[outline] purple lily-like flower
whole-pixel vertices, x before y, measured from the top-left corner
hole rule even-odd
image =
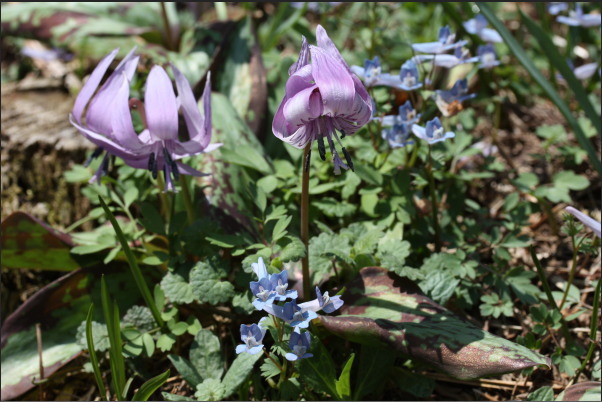
[[[569,206],[564,209],[570,213],[578,219],[595,233],[597,237],[602,238],[602,223],[597,221],[571,206]]]
[[[466,40],[455,42],[455,36],[457,35],[451,33],[449,26],[441,27],[438,34],[438,41],[434,42],[420,43],[416,44],[412,44],[412,48],[417,52],[433,54],[439,54],[458,47],[461,47],[468,43]]]
[[[71,123],[88,139],[111,154],[120,157],[130,166],[137,168],[148,168],[156,178],[159,169],[164,171],[166,185],[165,191],[175,190],[172,177],[177,180],[180,174],[203,176],[204,174],[181,162],[182,158],[208,152],[222,144],[209,144],[211,137],[211,128],[210,79],[208,79],[202,97],[204,116],[201,115],[189,83],[175,66],[171,66],[175,78],[178,95],[177,99],[170,79],[162,67],[154,66],[150,71],[146,85],[144,110],[139,110],[148,126],[138,135],[134,130],[129,103],[129,87],[137,62],[138,57],[131,52],[108,78],[106,83],[94,94],[101,80],[118,50],[116,49],[102,60],[94,71],[77,98],[70,119]],[[178,109],[181,109],[190,137],[188,141],[181,142],[178,137]],[[82,121],[83,110],[88,105],[85,122]]]
[[[410,59],[405,62],[402,66],[400,71],[400,75],[401,83],[398,87],[406,91],[412,91],[422,87],[422,83],[419,81],[419,77],[418,70],[415,63]]]
[[[354,169],[350,155],[342,144],[337,132],[341,132],[341,137],[354,133],[370,120],[372,113],[372,100],[358,77],[353,74],[322,26],[318,26],[316,32],[318,46],[309,45],[304,37],[299,57],[289,70],[290,77],[286,84],[286,92],[273,120],[272,129],[276,137],[298,148],[303,148],[317,139],[321,159],[325,161],[326,155],[323,138],[326,138],[335,163],[335,174],[338,167]],[[334,144],[334,139],[339,143],[347,164],[342,163]]]
[[[289,341],[289,346],[293,353],[286,353],[285,358],[290,361],[295,361],[299,359],[314,357],[312,353],[306,353],[310,346],[310,341],[311,341],[309,332],[300,333],[300,329],[295,328],[291,334]]]
[[[263,348],[262,342],[266,332],[266,329],[256,324],[249,325],[241,324],[240,329],[241,335],[241,339],[244,344],[236,346],[236,353],[239,354],[245,352],[251,354],[256,354],[260,352]]]
[[[499,43],[503,42],[501,35],[495,30],[487,27],[488,23],[486,19],[482,14],[478,14],[474,18],[467,21],[462,24],[468,33],[477,35],[484,41],[490,43]]]
[[[425,128],[421,126],[415,124],[411,127],[413,132],[417,137],[426,141],[431,145],[435,143],[443,141],[447,139],[455,137],[455,133],[451,132],[445,132],[445,131],[438,117],[436,117],[432,120],[428,121]]]
[[[436,66],[450,69],[458,65],[480,61],[478,57],[470,57],[467,49],[459,47],[457,47],[454,52],[454,55],[448,54],[440,54],[432,55],[428,54],[422,55],[416,55],[411,59],[416,63],[422,63],[426,61],[431,61],[432,65]]]
[[[592,14],[594,13],[584,14],[583,12],[581,4],[577,3],[575,7],[575,11],[571,11],[569,16],[559,16],[555,19],[559,22],[571,26],[576,26],[589,27],[600,26],[602,23],[602,14]]]
[[[263,309],[270,314],[280,318],[293,327],[306,328],[309,326],[309,322],[317,317],[317,315],[314,311],[302,309],[296,302],[296,300],[288,302],[281,306],[275,304],[265,305]]]
[[[315,289],[317,298],[311,301],[299,304],[298,306],[303,310],[311,311],[316,312],[322,310],[326,313],[331,313],[335,311],[341,307],[344,303],[340,296],[336,296],[330,297],[327,290],[323,295],[320,290],[316,285]]]
[[[444,116],[449,116],[454,114],[461,109],[461,103],[466,100],[476,97],[476,94],[468,94],[468,88],[467,79],[463,79],[457,80],[453,87],[449,90],[435,90],[435,102],[441,112]]]
[[[486,68],[484,69],[492,68],[499,65],[501,61],[497,60],[497,55],[494,46],[490,44],[485,45],[478,46],[477,52],[480,63],[478,68]]]

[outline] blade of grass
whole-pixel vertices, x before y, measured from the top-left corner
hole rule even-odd
[[[154,392],[165,383],[168,378],[170,374],[169,368],[167,371],[157,376],[150,379],[144,383],[134,395],[132,399],[134,401],[147,401]]]
[[[599,115],[590,101],[586,91],[564,59],[560,54],[550,38],[534,21],[519,9],[521,17],[529,32],[535,37],[544,53],[549,60],[550,64],[555,66],[562,75],[573,92],[577,101],[600,135],[602,135],[602,122]]]
[[[121,401],[124,400],[122,393],[125,383],[125,366],[122,352],[122,348],[118,309],[111,299],[107,288],[104,274],[101,278],[101,297],[103,309],[110,344],[109,353],[111,373],[114,390],[117,400]]]
[[[499,20],[487,4],[480,2],[476,2],[481,12],[499,33],[512,52],[535,81],[539,84],[563,115],[572,129],[580,145],[587,153],[591,163],[601,177],[602,175],[602,164],[593,146],[586,136],[569,108],[547,79],[543,76],[530,59],[522,47],[506,28],[503,23]],[[564,61],[560,64],[566,64]]]
[[[598,325],[598,316],[600,305],[601,280],[598,280],[595,291],[592,309],[592,316],[590,322],[590,345],[586,356],[582,364],[573,377],[571,383],[577,380],[591,359],[595,350],[599,347],[596,341],[597,337]]]
[[[111,223],[128,261],[132,274],[138,287],[158,326],[162,328],[164,327],[164,322],[158,309],[139,267],[136,259],[132,252],[118,223],[106,204],[103,199],[99,195],[99,201],[107,217]]]
[[[86,337],[88,349],[90,355],[90,359],[97,384],[99,391],[101,400],[108,400],[107,395],[106,389],[103,381],[99,366],[98,360],[95,349],[94,344],[92,333],[92,317],[94,305],[91,303],[86,320]]]

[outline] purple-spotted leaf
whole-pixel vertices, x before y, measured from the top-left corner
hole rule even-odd
[[[422,294],[416,285],[407,279],[403,279],[383,268],[377,267],[367,267],[360,270],[359,276],[347,285],[347,291],[342,297],[345,302],[340,316],[320,316],[321,323],[331,332],[351,341],[368,344],[379,344],[415,359],[428,363],[454,377],[468,379],[514,371],[534,366],[550,366],[550,359],[513,342],[493,335],[460,318]]]
[[[18,268],[42,270],[71,271],[81,266],[70,253],[73,243],[70,236],[54,229],[43,222],[23,212],[15,212],[6,218],[1,225],[2,234],[0,239],[2,268]]]
[[[601,400],[601,388],[602,390],[601,382],[592,381],[588,381],[571,385],[561,392],[555,401],[597,401]]]
[[[113,261],[112,266],[99,265],[93,268],[78,269],[43,287],[4,320],[1,330],[1,379],[0,386],[1,400],[7,400],[16,398],[34,387],[36,379],[39,379],[39,358],[36,339],[35,324],[40,322],[42,335],[44,374],[47,378],[81,353],[81,347],[76,340],[77,328],[86,318],[89,307],[92,302],[97,306],[101,307],[100,286],[100,275],[105,273],[108,287],[113,294],[118,296],[119,311],[126,311],[141,298],[126,264]],[[101,308],[96,308],[93,319],[98,322],[104,322]]]

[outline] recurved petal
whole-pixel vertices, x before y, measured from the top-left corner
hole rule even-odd
[[[317,118],[323,114],[324,108],[321,94],[317,87],[312,87],[303,90],[290,97],[286,102],[283,109],[283,115],[289,125],[295,127],[305,124],[307,122]]]
[[[320,91],[324,105],[324,113],[333,115],[342,114],[347,114],[353,106],[356,93],[354,80],[348,69],[348,67],[319,47],[310,46],[312,62],[312,75]],[[362,88],[363,86],[357,77],[354,76]]]
[[[333,41],[330,39],[325,29],[320,25],[318,25],[316,31],[316,38],[318,47],[319,47],[328,53],[332,57],[336,59],[340,63],[341,63],[350,74],[351,72],[347,64],[341,55]],[[312,56],[313,59],[313,53]]]
[[[287,80],[286,87],[286,93],[288,96],[292,96],[301,91],[308,88],[316,86],[314,79],[312,75],[312,65],[306,65],[298,70]]]
[[[300,69],[305,66],[309,64],[309,46],[305,36],[302,36],[302,44],[298,60],[290,67],[288,72],[290,77],[292,75]]]
[[[171,81],[163,68],[159,66],[154,66],[148,76],[145,95],[145,104],[147,124],[151,135],[155,140],[178,140],[178,115],[176,99]]]
[[[108,68],[118,52],[118,47],[102,59],[94,70],[84,86],[76,98],[72,113],[73,117],[78,124],[81,124],[81,119],[85,107],[98,87],[101,80]]]

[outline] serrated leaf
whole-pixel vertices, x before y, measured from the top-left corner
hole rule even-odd
[[[553,178],[554,187],[555,186],[566,188],[572,190],[583,190],[589,186],[589,180],[585,176],[577,175],[572,171],[562,171],[555,174]]]
[[[341,309],[341,315],[335,317],[323,315],[318,317],[326,329],[348,340],[364,344],[371,344],[378,342],[399,353],[432,365],[455,377],[464,379],[473,378],[519,370],[529,367],[543,365],[550,367],[550,359],[517,344],[491,334],[472,324],[457,317],[449,311],[423,295],[411,281],[397,277],[383,268],[375,267],[369,267],[360,269],[360,275],[345,286],[348,290],[343,297],[345,303]]]
[[[170,354],[169,353],[168,357],[172,364],[185,381],[192,387],[194,388],[204,380],[190,361],[181,356]]]
[[[201,384],[197,385],[195,395],[196,400],[203,401],[220,401],[224,399],[225,389],[225,385],[218,379],[213,378],[209,378],[204,380]]]
[[[220,379],[222,375],[224,366],[221,348],[219,340],[212,332],[206,329],[201,329],[196,335],[193,343],[190,349],[190,361],[199,374],[204,380],[211,379]]]
[[[304,257],[306,253],[305,250],[305,246],[299,238],[295,236],[287,236],[284,238],[290,240],[283,248],[279,256],[282,262],[297,261]]]
[[[193,291],[191,286],[184,277],[176,273],[168,272],[161,281],[160,285],[166,297],[173,302],[179,304],[188,304],[194,301]]]
[[[235,358],[223,379],[223,383],[225,387],[223,397],[227,398],[234,394],[243,383],[251,372],[255,364],[264,354],[259,353],[252,355],[248,353],[241,353]]]
[[[176,340],[176,337],[172,334],[162,334],[158,339],[156,343],[157,348],[163,352],[167,352],[167,351],[171,350],[172,347]]]
[[[406,258],[410,255],[411,246],[409,242],[389,239],[379,242],[376,257],[380,259],[380,265],[391,270],[400,269],[404,267]]]
[[[213,268],[209,263],[201,262],[196,265],[190,272],[190,286],[195,299],[202,303],[216,304],[225,302],[231,299],[234,295],[234,288],[231,282],[220,279],[224,274]]]
[[[272,378],[278,375],[280,375],[281,371],[280,370],[271,359],[265,359],[263,363],[260,367],[261,372],[262,376],[266,379]]]

